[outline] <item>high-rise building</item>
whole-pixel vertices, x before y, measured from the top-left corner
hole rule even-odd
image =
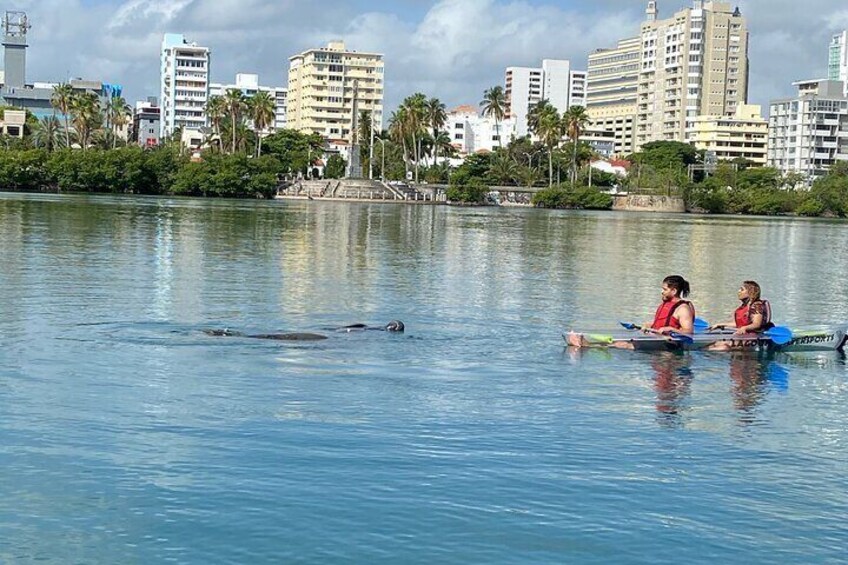
[[[690,141],[698,149],[713,153],[717,161],[743,158],[762,166],[766,165],[767,157],[768,121],[761,116],[761,107],[757,105],[740,104],[733,116],[699,116],[693,119],[693,126],[690,130]]]
[[[528,135],[527,117],[531,108],[543,99],[542,92],[543,71],[539,68],[519,67],[507,67],[505,75],[505,96],[507,105],[505,117],[516,120],[516,135],[520,137]]]
[[[592,122],[591,128],[598,132],[607,131],[613,134],[614,144],[613,155],[626,155],[635,152],[635,134],[634,123],[637,106],[637,95],[642,41],[640,36],[619,41],[616,47],[607,49],[600,49],[589,55],[588,62],[587,95],[586,105],[588,114]]]
[[[768,164],[784,173],[801,173],[809,184],[825,174],[836,161],[848,161],[848,98],[845,94],[844,85],[841,81],[810,80],[793,83],[799,89],[795,98],[775,100],[770,103],[768,134]]]
[[[164,34],[161,52],[161,137],[171,135],[177,128],[191,129],[196,130],[207,125],[206,106],[209,96],[210,51],[207,47],[199,46],[195,43],[188,43],[182,34]]]
[[[641,26],[641,41],[640,70],[637,89],[636,142],[637,149],[648,142],[665,140],[686,141],[695,117],[706,115],[718,116],[735,114],[737,106],[747,103],[748,87],[748,32],[746,22],[739,10],[724,2],[695,0],[693,7],[681,10],[671,18],[658,19],[657,2],[648,2],[647,19]]]
[[[848,94],[848,30],[834,35],[829,48],[828,69],[828,80],[842,81],[846,86],[846,94]]]
[[[359,52],[347,49],[343,41],[332,41],[326,47],[307,50],[291,57],[288,78],[287,111],[288,127],[306,133],[317,133],[328,139],[351,140],[355,121],[354,112],[370,111],[375,132],[383,128],[384,62],[382,54]]]
[[[507,104],[507,117],[516,120],[516,135],[523,136],[528,135],[527,117],[533,106],[543,99],[547,99],[561,114],[567,111],[570,106],[585,106],[587,77],[586,72],[574,70],[569,60],[560,60],[544,59],[540,68],[524,67],[507,67],[505,74],[505,93]]]
[[[260,91],[268,92],[275,102],[275,117],[269,128],[269,132],[278,131],[286,127],[286,113],[287,91],[286,87],[275,87],[263,86],[259,84],[259,74],[239,73],[236,75],[235,82],[230,84],[216,83],[210,83],[210,97],[215,96],[225,96],[228,90],[233,89],[241,91],[244,96],[248,98]],[[248,119],[248,127],[252,126]]]

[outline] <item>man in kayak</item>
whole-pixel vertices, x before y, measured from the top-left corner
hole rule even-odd
[[[661,303],[657,310],[653,321],[641,327],[650,329],[651,333],[659,333],[666,334],[673,332],[692,334],[694,330],[695,309],[692,303],[684,299],[690,294],[690,284],[682,276],[676,275],[666,276],[662,283]]]
[[[667,336],[672,332],[683,334],[692,334],[694,330],[695,309],[691,302],[684,300],[690,293],[690,284],[682,276],[674,275],[665,278],[662,283],[662,302],[657,310],[653,321],[644,324],[640,326],[646,333],[663,334]],[[633,337],[620,338],[590,334],[584,334],[572,331],[564,336],[567,344],[574,347],[588,347],[598,343],[603,346],[624,349],[635,349]],[[672,337],[657,337],[655,341],[659,341],[670,348],[677,348],[681,345]]]
[[[737,292],[741,304],[734,312],[733,321],[717,324],[710,327],[708,331],[721,330],[728,328],[735,328],[735,335],[755,333],[761,333],[775,326],[771,321],[771,308],[769,302],[761,298],[761,287],[756,281],[744,281]]]

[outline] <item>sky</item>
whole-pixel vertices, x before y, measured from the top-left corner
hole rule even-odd
[[[233,83],[237,72],[259,73],[262,86],[285,86],[289,56],[310,48],[319,47],[334,39],[344,39],[349,49],[384,53],[386,78],[385,105],[390,112],[404,97],[417,91],[440,98],[450,108],[462,104],[478,104],[486,87],[502,84],[506,66],[539,66],[543,58],[571,60],[574,67],[585,70],[589,53],[599,48],[612,47],[620,39],[637,35],[647,2],[640,0],[327,0],[316,2],[299,0],[6,0],[2,9],[27,11],[30,22],[27,80],[56,82],[78,77],[120,84],[129,103],[159,94],[159,56],[163,33],[183,33],[187,39],[212,49],[211,82]],[[769,100],[793,94],[792,81],[826,76],[828,44],[833,33],[848,28],[848,4],[840,0],[737,0],[750,29],[750,102],[767,106]],[[660,17],[670,17],[675,11],[693,4],[688,0],[659,0]]]

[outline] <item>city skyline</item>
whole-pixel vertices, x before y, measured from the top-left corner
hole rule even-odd
[[[159,94],[159,49],[163,32],[181,33],[212,50],[212,81],[223,81],[239,72],[257,73],[274,83],[285,82],[289,56],[333,39],[342,39],[355,50],[385,53],[386,65],[386,111],[391,111],[404,97],[418,90],[442,99],[449,107],[478,101],[486,87],[502,84],[506,66],[531,66],[544,58],[570,59],[576,69],[585,69],[588,54],[638,32],[647,3],[642,0],[598,0],[591,3],[563,0],[539,2],[504,2],[493,0],[461,0],[378,2],[325,2],[319,7],[312,5],[282,5],[268,0],[252,0],[239,2],[195,0],[108,0],[94,3],[90,0],[19,1],[3,8],[28,11],[33,27],[29,34],[28,79],[42,81],[95,76],[122,84],[127,98],[133,100]],[[744,0],[737,2],[751,28],[751,75],[750,102],[768,107],[769,100],[791,95],[795,80],[826,77],[828,48],[832,34],[848,27],[848,10],[825,0],[812,0],[804,5],[809,18],[798,19],[789,0]],[[660,16],[668,16],[693,2],[660,0]]]

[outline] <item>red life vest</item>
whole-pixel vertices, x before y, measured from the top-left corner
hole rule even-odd
[[[740,307],[735,310],[734,315],[735,326],[738,328],[752,324],[753,322],[751,311],[752,306],[758,302],[763,304],[763,318],[761,326],[757,331],[763,331],[773,327],[771,320],[771,309],[768,300],[756,300],[758,301],[747,302],[743,303]]]
[[[657,309],[651,329],[656,330],[665,327],[671,327],[675,329],[681,329],[680,321],[673,316],[678,307],[685,304],[692,310],[693,319],[695,314],[694,308],[690,302],[684,300],[680,300],[676,302],[663,302]]]

